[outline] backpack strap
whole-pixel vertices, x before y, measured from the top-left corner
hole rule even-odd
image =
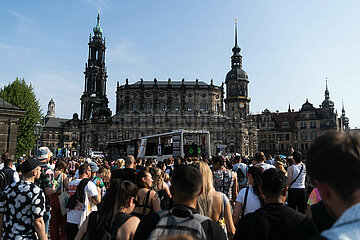
[[[110,232],[112,236],[112,239],[116,239],[116,235],[118,230],[128,219],[132,217],[133,216],[123,213],[118,213],[114,221],[111,225],[111,230]]]
[[[292,181],[288,187],[289,188],[294,184],[301,174],[304,167],[303,163],[302,165],[301,163],[301,168],[298,174],[294,180]]]
[[[224,216],[225,201],[225,196],[226,195],[222,194],[222,203],[221,216],[219,217],[223,218]]]
[[[222,186],[223,188],[222,189],[224,194],[225,190],[225,173],[223,170],[223,177]]]
[[[82,179],[79,184],[74,195],[75,195],[76,198],[79,202],[84,203],[85,201],[85,193],[84,191],[86,186],[90,180],[89,178],[84,178],[86,179]]]
[[[143,215],[145,215],[146,208],[149,207],[147,205],[149,201],[149,195],[150,197],[151,188],[146,194],[145,196],[143,208]],[[152,210],[152,207],[151,208]]]
[[[241,219],[244,215],[245,210],[248,196],[249,188],[250,187],[246,187],[245,197],[243,206],[241,216]]]

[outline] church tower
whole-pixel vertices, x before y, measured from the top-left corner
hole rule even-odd
[[[55,113],[55,103],[52,97],[48,104],[47,116],[46,114],[45,118],[56,118]]]
[[[230,117],[234,117],[246,119],[249,114],[249,107],[250,99],[248,96],[248,76],[246,72],[242,68],[242,57],[240,54],[241,49],[237,43],[237,23],[235,19],[235,45],[232,50],[233,54],[231,58],[231,70],[227,73],[225,81],[226,87],[226,97],[225,101],[226,107],[226,115]]]
[[[338,122],[337,119],[337,114],[335,111],[334,107],[334,103],[330,98],[330,93],[328,89],[327,78],[326,79],[326,85],[325,94],[325,98],[322,103],[321,106],[323,117],[323,124],[325,128],[331,128],[336,127]]]
[[[343,130],[348,130],[349,128],[349,119],[350,118],[346,117],[345,111],[344,104],[342,101],[342,113],[341,117]]]
[[[89,36],[89,49],[88,60],[85,66],[85,83],[84,90],[83,94],[81,98],[81,120],[95,119],[100,118],[107,118],[111,116],[111,112],[108,106],[108,100],[106,94],[106,85],[107,71],[105,65],[105,40],[103,37],[103,32],[100,26],[100,13],[98,13],[97,20],[97,25],[93,29],[94,35],[93,37]]]

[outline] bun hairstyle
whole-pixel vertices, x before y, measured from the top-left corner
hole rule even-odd
[[[122,210],[126,208],[127,203],[132,197],[136,198],[138,193],[138,189],[136,185],[130,181],[127,180],[123,181],[119,179],[116,179],[111,182],[110,186],[107,191],[105,196],[100,205],[98,213],[98,231],[100,231],[106,226],[112,222],[115,218],[117,213],[121,212]]]

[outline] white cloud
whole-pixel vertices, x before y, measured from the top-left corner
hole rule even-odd
[[[9,10],[8,12],[12,14],[17,20],[16,29],[15,27],[14,32],[18,34],[29,33],[34,30],[34,26],[36,26],[36,22],[34,20],[27,16],[16,11]]]
[[[126,39],[120,39],[119,43],[113,46],[108,46],[107,57],[108,61],[113,63],[117,63],[134,64],[142,62],[143,58],[140,58],[134,55],[132,51],[134,48],[135,44]]]
[[[32,49],[30,48],[24,47],[19,44],[18,45],[6,43],[7,42],[1,42],[0,40],[0,47],[2,54],[3,57],[8,56],[6,57],[15,59],[22,58],[28,58],[32,56]]]

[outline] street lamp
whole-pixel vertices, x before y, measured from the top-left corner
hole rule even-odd
[[[33,125],[34,133],[34,134],[36,138],[36,148],[34,153],[35,153],[34,155],[36,155],[37,149],[38,151],[38,146],[40,137],[42,133],[43,127],[38,120],[34,126]]]

